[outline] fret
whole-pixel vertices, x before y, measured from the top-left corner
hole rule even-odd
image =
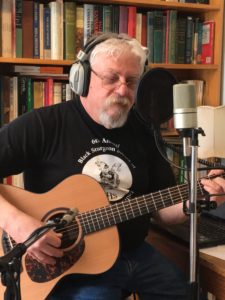
[[[150,195],[155,208],[155,211],[157,211],[157,207],[154,199],[153,194]]]
[[[168,193],[169,193],[172,204],[174,204],[173,196],[172,195],[170,189],[168,189]]]
[[[142,215],[141,210],[140,208],[138,198],[136,201],[138,210],[139,210],[140,215]]]
[[[125,214],[126,220],[129,220],[129,218],[127,214],[127,211],[124,204],[125,201],[123,202],[122,203]]]
[[[149,205],[148,207],[147,202],[145,196],[143,195],[142,197],[144,201],[144,203],[146,207],[148,213],[150,213],[149,209]]]

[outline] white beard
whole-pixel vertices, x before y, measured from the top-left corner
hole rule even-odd
[[[106,102],[99,116],[100,123],[105,127],[109,129],[118,128],[123,126],[127,120],[130,108],[130,104],[129,100],[125,97],[119,97],[111,96],[106,99]],[[112,105],[116,104],[116,103],[120,104],[121,108],[118,112],[113,115],[108,115],[107,110]]]

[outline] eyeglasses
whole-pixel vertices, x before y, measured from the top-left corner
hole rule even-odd
[[[107,76],[101,75],[97,73],[92,69],[91,70],[98,78],[102,80],[102,87],[108,90],[114,90],[120,88],[120,87],[122,84],[126,84],[127,88],[128,88],[131,90],[135,90],[136,87],[139,79],[140,78],[134,77],[127,78],[125,82],[121,82],[121,81],[118,74],[112,74]]]

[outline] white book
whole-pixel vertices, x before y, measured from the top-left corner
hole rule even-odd
[[[55,2],[51,2],[49,3],[51,14],[51,59],[62,60],[63,60],[63,2],[60,0],[56,0]]]
[[[204,131],[206,136],[198,135],[199,139],[198,158],[208,158],[212,157],[225,158],[225,106],[211,107],[213,106],[198,106],[197,109],[198,127],[201,127]]]

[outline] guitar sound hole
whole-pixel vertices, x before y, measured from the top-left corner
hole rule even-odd
[[[67,248],[73,245],[74,245],[78,238],[79,234],[79,227],[76,219],[69,224],[59,229],[56,229],[55,231],[62,234],[61,242],[62,240],[61,247],[59,248],[63,249]],[[59,213],[55,214],[49,219],[54,220],[59,219],[59,220],[63,217],[64,213]]]

